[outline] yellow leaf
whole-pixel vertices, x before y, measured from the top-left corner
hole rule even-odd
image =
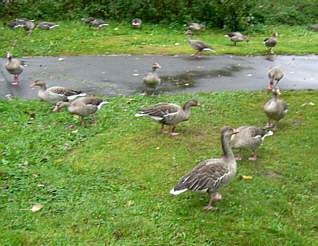
[[[34,204],[36,205],[32,205],[30,210],[33,212],[36,212],[42,209],[43,207],[43,205],[39,204]]]
[[[129,200],[127,203],[127,206],[131,206],[134,205],[134,201],[133,200]]]
[[[74,134],[78,133],[78,130],[73,130],[72,133]]]
[[[253,177],[251,176],[244,176],[243,174],[242,178],[248,180],[253,179]]]

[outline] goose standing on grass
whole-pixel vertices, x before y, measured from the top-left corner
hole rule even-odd
[[[99,19],[95,19],[95,20],[88,22],[89,27],[90,26],[93,26],[97,28],[98,30],[102,27],[104,26],[108,26],[110,25],[103,20]]]
[[[132,27],[140,29],[141,28],[142,20],[140,18],[136,18],[132,20],[131,23]]]
[[[158,85],[160,85],[161,81],[161,80],[156,72],[156,69],[160,69],[161,67],[158,63],[154,63],[152,66],[152,72],[148,73],[143,79],[143,81],[145,85],[145,89],[143,95],[147,95],[147,88],[152,88],[153,90],[152,96],[156,95],[155,94],[155,91]]]
[[[268,122],[265,127],[270,128],[268,127],[272,127],[271,121],[276,121],[273,130],[277,130],[278,122],[285,117],[286,114],[288,110],[286,102],[282,100],[277,98],[278,95],[280,95],[280,91],[278,87],[276,85],[272,90],[272,99],[267,102],[264,106],[264,111],[266,115],[268,118]]]
[[[36,28],[38,28],[42,30],[49,30],[59,26],[58,24],[50,22],[40,22],[42,23],[38,23],[34,26],[36,26]]]
[[[6,26],[7,26],[12,29],[15,29],[19,27],[23,27],[23,24],[17,21],[8,21],[10,22],[6,22],[2,23]]]
[[[230,32],[224,35],[224,36],[229,38],[233,43],[234,46],[236,46],[236,43],[239,42],[246,41],[248,44],[249,40],[248,37],[245,36],[239,32]]]
[[[223,127],[221,130],[221,139],[223,154],[220,159],[210,159],[203,161],[193,168],[189,173],[182,177],[178,184],[172,189],[171,188],[170,194],[177,195],[186,191],[189,190],[196,192],[206,192],[209,194],[210,198],[208,205],[203,208],[207,210],[213,209],[211,205],[213,200],[219,200],[223,197],[217,192],[225,186],[232,180],[236,173],[236,161],[232,152],[230,144],[230,140],[233,135],[239,132],[239,131],[230,127]]]
[[[162,125],[160,132],[166,134],[164,133],[168,133],[172,136],[178,135],[179,133],[174,132],[175,127],[178,123],[189,120],[190,114],[190,107],[195,106],[200,106],[200,105],[195,99],[191,99],[185,103],[183,107],[180,107],[179,105],[168,103],[170,104],[159,104],[149,108],[142,109],[138,109],[139,113],[135,114],[136,117],[145,116],[147,116],[153,119]],[[169,132],[165,131],[164,129],[164,125],[169,125]]]
[[[42,100],[47,102],[51,104],[55,104],[60,101],[66,101],[71,100],[79,96],[84,96],[87,94],[80,91],[77,91],[70,89],[58,86],[47,88],[46,83],[41,80],[36,80],[29,86],[32,88],[36,86],[37,86],[41,87],[38,93],[38,97]]]
[[[94,125],[97,126],[97,122],[96,118],[94,114],[100,109],[102,105],[108,103],[108,102],[98,98],[90,97],[82,97],[70,102],[64,102],[62,101],[58,102],[53,110],[55,112],[64,107],[67,107],[68,112],[72,114],[75,114],[81,116],[81,127],[85,127],[84,117],[89,116],[91,115],[94,121]]]
[[[194,56],[200,53],[199,59],[200,58],[202,57],[202,52],[205,51],[210,51],[215,52],[215,50],[210,46],[206,44],[200,40],[193,40],[192,38],[192,34],[191,30],[189,30],[184,33],[188,35],[188,40],[192,48],[198,51],[190,56]]]
[[[272,53],[272,48],[276,46],[277,42],[277,38],[278,34],[277,32],[274,32],[273,36],[265,39],[263,42],[268,49],[268,52],[271,53]]]
[[[18,77],[23,71],[23,62],[15,58],[12,58],[12,56],[10,52],[7,52],[6,56],[7,58],[7,62],[5,65],[6,70],[11,74],[15,75],[14,76],[14,79],[12,83],[12,85],[18,85]]]
[[[276,86],[278,85],[279,81],[283,78],[284,74],[282,69],[278,66],[275,66],[271,68],[268,72],[268,76],[270,80],[270,83],[267,89],[272,89],[273,87],[273,85]],[[274,81],[276,81],[275,85],[274,85]]]
[[[89,23],[90,22],[95,20],[97,19],[93,17],[90,17],[86,18],[81,18],[81,22]]]
[[[28,34],[29,37],[31,35],[33,30],[36,26],[36,24],[35,24],[31,21],[27,20],[29,21],[25,21],[23,25],[24,29]]]
[[[184,25],[188,28],[188,30],[194,31],[205,30],[205,26],[203,24],[195,23],[188,23]]]
[[[237,158],[236,156],[236,160],[242,160],[241,155],[240,156],[241,149],[245,149],[252,150],[254,154],[252,157],[248,158],[250,160],[256,160],[256,150],[261,144],[264,141],[265,137],[273,135],[273,132],[268,130],[267,129],[254,126],[242,126],[238,128],[239,132],[238,134],[232,135],[230,143],[232,147],[232,148],[239,149],[239,152]]]

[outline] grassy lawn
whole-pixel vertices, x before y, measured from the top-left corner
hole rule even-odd
[[[103,28],[99,31],[89,28],[86,24],[78,22],[58,22],[60,26],[49,31],[35,30],[30,38],[23,29],[13,30],[3,26],[0,21],[0,53],[3,58],[6,51],[11,50],[15,56],[53,55],[108,54],[120,54],[124,53],[131,54],[189,54],[194,53],[188,42],[187,36],[183,34],[186,29],[182,26],[143,25],[142,30],[134,30],[127,24],[122,24],[111,22],[109,26]],[[271,36],[275,30],[281,35],[278,38],[278,43],[274,50],[276,54],[318,54],[318,33],[309,30],[302,26],[260,26],[254,29],[258,31],[246,33],[250,39],[249,43],[239,43],[238,47],[234,47],[231,41],[223,36],[227,31],[221,30],[210,30],[202,31],[192,38],[199,39],[211,45],[216,51],[215,55],[225,54],[248,55],[263,55],[267,52],[263,42],[264,38]]]
[[[95,128],[90,120],[85,128],[80,128],[80,119],[65,113],[51,113],[52,106],[42,102],[31,100],[0,101],[0,164],[0,245],[219,245],[318,245],[318,162],[318,134],[317,121],[318,91],[283,91],[281,98],[288,103],[289,111],[285,119],[280,123],[278,131],[272,137],[268,137],[258,151],[258,160],[254,162],[246,160],[253,153],[243,152],[243,161],[238,162],[238,174],[222,192],[223,199],[217,202],[218,211],[205,211],[201,208],[208,203],[208,197],[203,194],[187,192],[175,197],[168,192],[184,174],[200,161],[220,156],[221,150],[219,135],[220,128],[226,125],[237,127],[241,125],[264,125],[266,121],[261,105],[271,97],[270,92],[235,92],[226,93],[181,94],[172,96],[160,95],[156,97],[122,96],[106,99],[110,102],[97,113],[99,124]],[[180,124],[176,130],[182,134],[175,137],[159,134],[160,125],[146,118],[134,118],[135,109],[161,102],[174,102],[180,104],[191,98],[195,98],[202,104],[202,108],[191,108],[192,115],[189,121]],[[32,204],[40,204],[44,207],[38,212],[29,211]],[[252,176],[251,180],[241,179],[242,174]],[[42,35],[52,35],[48,32]]]

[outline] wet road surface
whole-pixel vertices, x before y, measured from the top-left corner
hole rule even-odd
[[[20,78],[20,83],[17,87],[10,85],[14,77],[6,71],[4,66],[6,59],[0,59],[0,97],[10,94],[21,99],[37,98],[38,88],[32,89],[28,86],[35,80],[42,79],[49,87],[58,85],[82,91],[88,94],[114,96],[121,94],[126,95],[141,93],[144,87],[142,79],[151,69],[152,63],[157,62],[162,66],[157,72],[162,81],[158,91],[163,94],[190,93],[206,91],[258,90],[266,89],[268,82],[267,72],[273,66],[281,66],[286,74],[279,84],[281,89],[318,89],[318,55],[304,56],[234,56],[230,55],[220,56],[206,56],[200,59],[191,57],[187,55],[168,56],[150,55],[120,55],[96,56],[90,55],[85,56],[37,57],[25,57],[19,58],[27,64]]]

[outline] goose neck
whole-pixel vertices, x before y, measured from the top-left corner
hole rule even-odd
[[[221,137],[221,141],[222,145],[223,155],[224,157],[234,159],[234,155],[231,148],[230,144],[230,140],[231,136],[229,135],[222,135]]]

